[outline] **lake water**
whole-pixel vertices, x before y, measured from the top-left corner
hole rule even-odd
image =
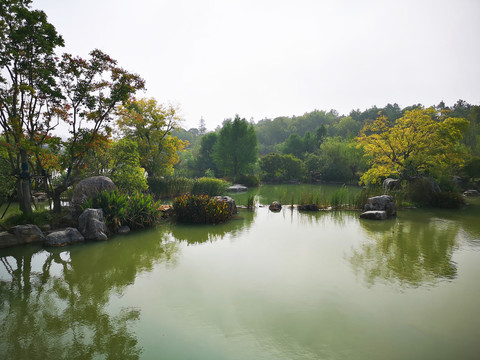
[[[266,206],[252,211],[242,210],[230,223],[213,226],[163,225],[155,229],[117,237],[102,243],[87,243],[64,248],[44,248],[32,246],[0,250],[0,359],[477,359],[480,352],[480,202],[476,201],[460,211],[400,210],[397,218],[381,222],[360,220],[357,211],[303,213],[285,207],[280,213],[271,213]]]

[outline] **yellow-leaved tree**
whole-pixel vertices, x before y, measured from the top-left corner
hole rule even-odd
[[[174,165],[179,161],[179,152],[184,150],[188,143],[170,135],[173,129],[178,128],[181,120],[173,106],[166,106],[159,104],[154,98],[150,99],[129,100],[126,104],[120,107],[118,113],[120,116],[117,123],[122,135],[136,142],[138,146],[137,149],[140,156],[140,166],[145,169],[149,177],[154,177],[173,174]]]
[[[439,114],[432,108],[425,109],[417,108],[406,112],[404,116],[391,123],[385,116],[379,116],[375,121],[366,124],[356,139],[358,146],[363,148],[370,163],[370,168],[361,178],[361,183],[372,184],[378,183],[387,177],[394,177],[404,180],[410,181],[420,176],[436,177],[442,175],[455,173],[468,160],[469,154],[467,150],[460,142],[470,122],[462,118],[454,118],[448,117],[444,114]]]

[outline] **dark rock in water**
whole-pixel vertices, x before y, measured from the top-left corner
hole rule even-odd
[[[97,194],[107,190],[108,191],[112,191],[116,189],[116,187],[112,180],[107,177],[103,176],[97,176],[93,177],[87,178],[81,181],[75,186],[71,203],[71,206],[74,212],[78,216],[81,212],[81,206],[83,202],[87,200],[96,196]]]
[[[117,231],[118,234],[126,234],[130,232],[131,230],[129,226],[125,225],[123,226],[121,226]]]
[[[298,210],[305,211],[318,211],[319,209],[318,205],[314,204],[309,204],[305,205],[298,205]]]
[[[63,246],[80,242],[84,241],[85,239],[79,231],[75,228],[66,228],[66,229],[53,232],[48,235],[47,236],[44,242],[44,245],[49,246]]]
[[[248,188],[246,186],[239,184],[234,184],[228,188],[228,191],[235,192],[241,192],[248,191]]]
[[[463,194],[464,196],[469,197],[475,197],[480,196],[480,195],[479,191],[475,190],[466,190]]]
[[[380,220],[384,220],[388,218],[386,211],[366,211],[360,215],[360,218],[365,219]]]
[[[14,234],[17,238],[21,239],[22,243],[31,243],[44,241],[45,237],[43,233],[38,226],[29,224],[26,225],[16,225],[9,229],[9,233]]]
[[[103,210],[101,209],[85,209],[79,218],[79,227],[78,229],[83,236],[87,240],[103,241],[108,239],[107,234],[107,228],[105,222],[104,223]]]
[[[238,211],[237,210],[236,204],[234,199],[228,196],[215,196],[215,199],[227,203],[228,207],[228,209],[231,213],[232,214],[237,214]]]
[[[277,212],[281,211],[282,207],[282,205],[277,201],[273,201],[269,207],[269,210],[273,212]]]
[[[0,249],[3,248],[15,246],[20,245],[25,243],[20,240],[14,235],[8,232],[0,232]]]
[[[396,207],[392,196],[388,195],[382,195],[367,199],[367,203],[364,208],[364,211],[385,211],[388,216],[396,216]]]

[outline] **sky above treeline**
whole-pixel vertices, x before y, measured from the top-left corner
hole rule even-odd
[[[402,107],[420,103],[427,106],[435,105],[442,101],[451,106],[459,99],[480,105],[480,0],[472,0],[252,0],[33,0],[32,8],[45,11],[50,21],[64,38],[66,46],[59,51],[83,57],[96,48],[106,52],[127,70],[138,74],[146,80],[147,91],[139,93],[137,97],[154,97],[158,102],[178,106],[183,119],[183,128],[197,127],[202,116],[209,130],[236,114],[256,122],[262,119],[296,115],[315,110],[335,110],[346,115],[353,109],[364,110],[374,105],[381,107],[389,103],[397,103]]]

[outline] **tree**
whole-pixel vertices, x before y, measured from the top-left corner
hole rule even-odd
[[[235,119],[225,121],[219,133],[217,142],[214,147],[214,151],[213,158],[220,172],[226,175],[232,176],[235,178],[240,174],[248,173],[252,166],[257,161],[258,155],[258,142],[256,133],[253,125],[248,123],[245,119],[236,115]]]
[[[112,131],[110,123],[117,107],[121,104],[125,104],[130,97],[138,90],[144,88],[144,81],[137,74],[132,74],[117,66],[117,61],[99,50],[93,50],[87,60],[68,54],[64,54],[58,64],[59,83],[63,98],[62,105],[65,113],[60,113],[69,126],[69,138],[61,144],[62,148],[58,169],[62,175],[50,186],[49,193],[54,201],[54,211],[60,211],[60,197],[63,192],[79,180],[85,167],[85,158],[89,152],[94,150],[106,142]],[[44,162],[45,158],[39,157],[36,162],[42,172],[47,172]]]
[[[214,132],[211,132],[201,137],[200,142],[200,147],[195,162],[195,169],[201,177],[206,174],[204,173],[209,169],[215,173],[219,173],[213,157],[214,151],[214,147],[218,139],[218,135]]]
[[[142,99],[138,100],[132,99],[119,109],[120,118],[116,122],[123,135],[135,141],[138,145],[138,151],[140,155],[140,165],[146,170],[149,177],[155,177],[165,175],[171,175],[174,170],[174,166],[179,160],[178,152],[182,151],[188,143],[170,135],[173,130],[178,127],[181,120],[179,117],[175,108],[171,106],[164,106],[160,104],[154,99]]]
[[[54,54],[55,48],[63,45],[63,39],[56,31],[53,25],[49,23],[45,12],[29,9],[31,0],[3,0],[0,7],[0,125],[6,141],[2,144],[7,149],[9,162],[12,172],[17,178],[17,194],[21,211],[27,213],[31,212],[30,177],[29,154],[39,149],[57,124],[55,120],[61,95],[55,79],[56,69]]]
[[[303,138],[298,135],[297,133],[293,133],[287,138],[282,147],[282,153],[285,154],[290,154],[298,158],[304,157],[303,156],[305,152],[305,148]]]
[[[385,116],[379,116],[375,121],[366,124],[357,138],[358,146],[363,147],[366,155],[370,160],[371,168],[360,178],[363,183],[377,183],[386,177],[391,176],[410,181],[420,176],[433,176],[437,174],[447,174],[458,170],[469,157],[465,147],[461,146],[462,134],[468,127],[469,122],[462,118],[454,118],[441,116],[437,118],[437,112],[432,108],[426,109],[418,107],[411,110],[406,111],[404,115],[393,123],[388,121]]]

